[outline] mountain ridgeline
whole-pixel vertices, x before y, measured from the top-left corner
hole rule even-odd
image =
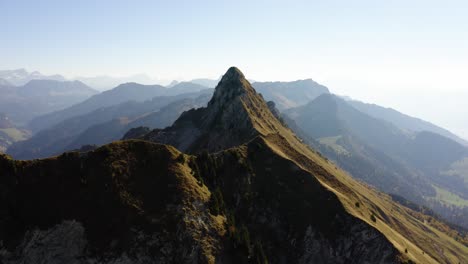
[[[222,150],[231,147],[241,145],[259,134],[266,135],[271,133],[280,125],[276,119],[269,110],[268,106],[261,96],[255,92],[255,91],[238,69],[232,68],[223,76],[206,108],[194,109],[186,112],[170,127],[160,130],[155,130],[144,137],[148,140],[172,145],[179,149],[190,153],[205,150],[211,152]]]
[[[295,128],[302,137],[310,140],[309,144],[349,172],[355,177],[375,186],[387,193],[400,195],[407,199],[430,208],[452,223],[468,228],[468,207],[462,205],[468,202],[468,182],[463,170],[453,169],[454,164],[461,163],[468,157],[468,151],[466,147],[451,139],[432,132],[404,130],[389,122],[363,113],[344,100],[334,95],[329,94],[320,96],[306,105],[288,110],[284,112],[290,127]],[[441,194],[449,193],[451,196]],[[447,198],[453,196],[457,198]]]
[[[102,145],[120,139],[124,135],[127,130],[140,126],[146,126],[152,128],[163,128],[172,124],[182,112],[194,108],[205,106],[212,93],[212,89],[207,89],[199,92],[191,93],[185,93],[174,96],[158,96],[144,102],[128,101],[114,105],[97,109],[81,115],[73,116],[35,134],[34,136],[27,140],[15,143],[8,148],[7,153],[13,157],[19,159],[26,159],[43,158],[57,155],[63,152],[79,148],[83,145]]]
[[[0,112],[7,114],[16,124],[24,125],[36,117],[52,112],[61,110],[75,104],[87,99],[98,92],[78,81],[37,80],[32,80],[21,86],[0,85]]]
[[[27,125],[34,133],[50,127],[68,119],[86,114],[104,107],[108,107],[123,103],[130,101],[143,102],[159,96],[174,96],[186,93],[192,93],[207,89],[205,87],[200,85],[188,83],[181,83],[169,89],[163,86],[157,85],[145,85],[134,83],[126,83],[118,86],[113,89],[97,94],[84,101],[59,111],[56,111],[52,113],[35,118]]]
[[[409,131],[420,132],[425,131],[435,133],[451,139],[463,145],[468,146],[468,141],[465,140],[445,129],[437,126],[429,122],[416,118],[403,114],[395,110],[390,108],[386,108],[373,104],[369,104],[353,100],[346,101],[355,108],[364,113],[379,119],[381,119],[394,124],[402,129]]]
[[[323,94],[328,94],[329,92],[328,88],[310,79],[303,80],[299,80],[290,82],[254,82],[252,85],[257,92],[261,93],[263,97],[267,100],[275,102],[278,109],[282,111],[289,108],[296,107],[306,104]]]
[[[152,130],[142,129],[133,130],[134,139],[118,141],[88,152],[72,152],[44,160],[18,161],[4,155],[0,157],[0,234],[1,242],[0,257],[6,263],[309,263],[468,263],[468,250],[444,224],[431,217],[412,210],[393,201],[391,197],[355,180],[306,145],[277,118],[277,111],[258,94],[240,71],[233,67],[224,74],[207,106],[184,112],[169,128]]]

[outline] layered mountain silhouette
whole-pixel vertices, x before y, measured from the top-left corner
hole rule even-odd
[[[211,92],[207,92],[192,94],[184,94],[184,96],[176,96],[183,98],[167,104],[156,111],[146,112],[134,118],[120,118],[98,124],[90,127],[82,133],[69,145],[64,149],[67,150],[76,149],[84,145],[103,145],[122,138],[126,132],[133,128],[144,127],[153,129],[158,128],[164,128],[171,125],[182,113],[191,109],[206,106],[207,103],[211,96]]]
[[[25,69],[18,69],[14,70],[0,70],[0,80],[4,80],[4,82],[16,86],[22,86],[33,80],[50,80],[62,82],[67,81],[63,76],[59,75],[44,75],[37,71],[29,72]]]
[[[171,127],[151,131],[138,140],[118,141],[86,153],[73,152],[49,159],[30,161],[16,161],[6,156],[0,156],[0,204],[2,249],[0,255],[8,263],[40,262],[111,263],[405,263],[412,261],[419,263],[462,263],[468,261],[467,247],[455,239],[461,239],[440,221],[393,202],[391,198],[355,180],[307,146],[271,112],[273,105],[268,103],[256,92],[238,69],[233,67],[228,70],[219,83],[207,107],[186,111]]]
[[[274,101],[279,110],[282,110],[307,104],[309,102],[323,94],[328,94],[329,92],[328,88],[310,79],[300,80],[289,82],[255,82],[251,84],[257,92],[261,93],[264,98],[269,101]]]
[[[0,86],[0,92],[2,96],[0,98],[0,112],[6,113],[15,124],[25,124],[34,118],[38,116],[63,109],[87,99],[98,92],[78,81],[33,80],[32,80],[22,86]]]
[[[171,88],[167,88],[159,85],[145,85],[134,83],[126,83],[118,86],[113,89],[97,94],[86,100],[62,110],[38,117],[31,121],[28,125],[34,133],[51,127],[67,119],[83,115],[104,107],[114,106],[129,101],[144,102],[158,96],[173,96],[191,92],[198,92],[207,88],[196,84],[186,83],[181,83]]]
[[[387,121],[404,130],[416,132],[421,132],[425,131],[435,133],[451,139],[463,145],[468,146],[468,141],[464,140],[446,129],[442,128],[431,123],[423,120],[406,115],[395,110],[394,109],[382,107],[374,104],[369,104],[354,100],[349,100],[348,103],[360,111],[366,114],[374,117],[380,119]]]
[[[301,130],[300,135],[307,139],[312,139],[309,144],[320,150],[324,155],[336,162],[355,177],[373,185],[386,192],[399,195],[419,204],[429,206],[445,218],[468,229],[468,215],[463,212],[463,207],[457,209],[452,206],[445,208],[438,205],[435,201],[441,189],[461,196],[461,199],[467,199],[468,185],[464,184],[462,176],[455,173],[448,175],[444,172],[449,171],[451,165],[467,157],[468,151],[464,146],[450,139],[435,133],[425,131],[419,132],[412,132],[408,130],[403,130],[391,123],[368,115],[356,109],[346,101],[334,95],[323,95],[306,105],[285,111],[288,121],[294,121],[293,128]]]
[[[45,158],[75,149],[79,149],[83,145],[102,145],[121,138],[129,129],[141,126],[146,126],[152,128],[163,128],[172,124],[183,111],[196,107],[200,107],[205,105],[212,93],[212,88],[195,93],[186,93],[175,96],[158,96],[146,101],[142,102],[129,101],[108,107],[103,107],[82,115],[77,116],[66,119],[51,127],[43,130],[37,133],[29,139],[14,144],[9,147],[7,151],[8,154],[18,159],[24,159]]]

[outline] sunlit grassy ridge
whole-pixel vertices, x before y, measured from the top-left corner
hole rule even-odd
[[[356,181],[333,164],[326,161],[312,151],[294,144],[295,148],[289,148],[285,151],[283,139],[276,136],[271,136],[272,139],[268,141],[276,151],[286,158],[291,158],[305,169],[313,173],[325,186],[335,193],[350,213],[375,227],[387,237],[401,253],[410,252],[406,255],[419,263],[455,263],[468,261],[468,248],[423,221],[416,218],[411,210],[393,202],[389,196]],[[316,173],[315,164],[319,164],[324,169],[323,173]],[[376,216],[376,222],[372,220],[371,215]],[[291,141],[295,137],[289,137]],[[311,159],[306,159],[303,155]],[[355,206],[358,202],[359,207]]]
[[[348,212],[376,228],[386,236],[402,254],[420,263],[435,263],[442,262],[449,263],[468,262],[468,248],[424,222],[418,219],[408,212],[411,210],[393,202],[390,197],[357,181],[313,150],[301,142],[293,132],[281,124],[267,109],[264,101],[254,94],[254,90],[247,89],[248,93],[253,93],[244,103],[253,123],[264,139],[266,143],[275,153],[293,161],[316,178],[328,189],[336,194]],[[250,107],[253,103],[257,109]],[[359,208],[355,205],[359,203]]]
[[[182,116],[183,122],[176,121],[176,125],[168,129],[166,133],[177,130],[181,127],[189,131],[199,128],[199,136],[189,149],[193,152],[205,148],[214,151],[232,146],[232,142],[223,142],[222,134],[226,135],[223,139],[231,137],[233,132],[227,129],[220,135],[218,130],[230,126],[234,118],[241,117],[242,123],[233,124],[236,129],[242,132],[249,132],[235,139],[238,141],[249,141],[256,134],[266,146],[272,150],[274,154],[293,162],[301,169],[320,182],[323,188],[332,191],[348,213],[380,231],[394,246],[401,254],[402,258],[407,258],[420,263],[449,263],[468,262],[468,248],[447,235],[443,235],[431,225],[425,222],[424,218],[418,217],[409,209],[392,201],[390,197],[368,186],[357,181],[335,165],[322,157],[319,153],[305,145],[291,130],[287,128],[274,116],[261,96],[257,94],[239,70],[231,68],[228,73],[238,79],[231,80],[223,78],[207,108],[193,111]],[[210,119],[210,115],[218,118]],[[174,142],[181,142],[180,138]],[[189,120],[200,120],[194,122]]]
[[[257,94],[238,69],[232,67],[221,81],[208,107],[186,112],[168,129],[151,131],[149,139],[167,139],[193,154],[188,156],[171,146],[137,140],[119,141],[86,153],[67,153],[55,158],[36,161],[15,161],[3,156],[0,165],[5,167],[1,191],[19,190],[0,197],[14,197],[5,204],[20,200],[28,206],[18,207],[19,214],[11,210],[3,211],[13,219],[19,216],[17,223],[44,223],[49,226],[63,218],[83,220],[95,247],[107,250],[110,241],[116,240],[122,250],[132,250],[132,228],[136,226],[163,239],[163,244],[140,244],[159,257],[165,242],[172,243],[176,251],[171,251],[172,260],[182,262],[186,252],[196,252],[196,258],[203,263],[229,262],[245,263],[255,259],[258,263],[279,262],[283,259],[300,263],[346,262],[358,260],[364,262],[468,263],[468,248],[456,240],[457,234],[444,224],[396,203],[388,196],[354,179],[316,151],[307,146],[273,114],[261,95]],[[22,219],[21,215],[30,215],[34,217]]]

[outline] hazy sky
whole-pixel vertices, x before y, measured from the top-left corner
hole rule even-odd
[[[48,74],[58,73],[70,77],[82,75],[91,76],[104,74],[120,76],[144,73],[156,78],[171,79],[188,79],[200,77],[218,78],[230,65],[237,65],[251,80],[289,80],[311,78],[329,87],[333,92],[394,108],[409,114],[432,121],[468,138],[468,1],[419,1],[415,0],[395,1],[372,0],[366,1],[247,1],[241,0],[219,1],[119,1],[115,0],[45,1],[0,0],[0,69],[26,68]]]

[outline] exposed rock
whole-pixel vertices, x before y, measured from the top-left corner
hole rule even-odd
[[[181,116],[172,126],[162,130],[155,130],[143,137],[145,139],[161,143],[172,145],[183,151],[194,152],[198,152],[202,150],[207,150],[211,152],[217,151],[242,144],[248,141],[254,137],[261,134],[267,134],[273,131],[271,120],[275,119],[269,110],[261,95],[257,94],[240,70],[232,66],[222,78],[206,108],[195,109],[185,112]]]

